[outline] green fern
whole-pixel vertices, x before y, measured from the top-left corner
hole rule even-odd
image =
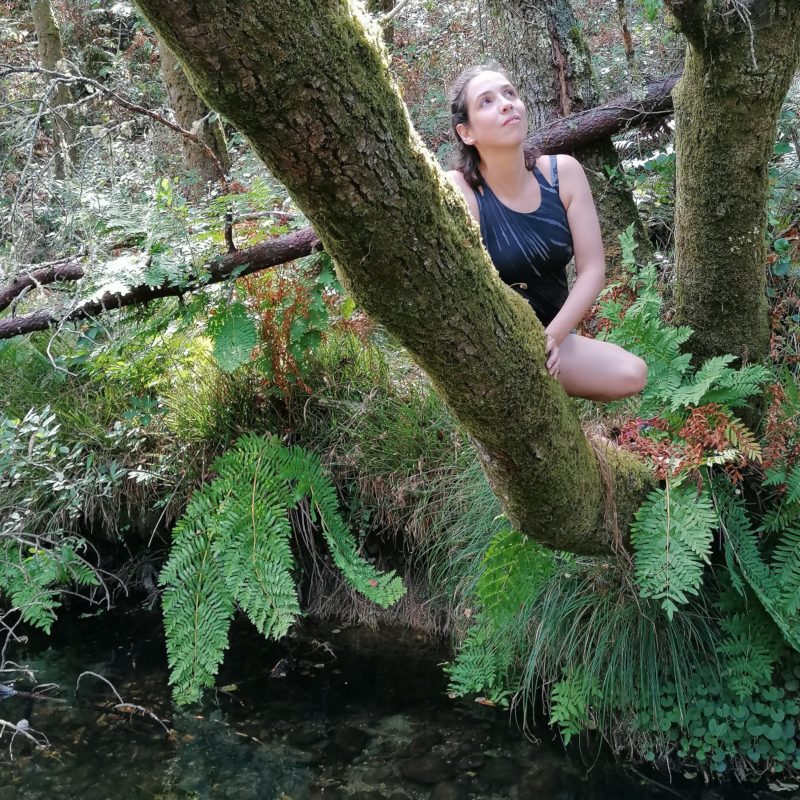
[[[709,497],[689,487],[667,484],[666,488],[653,491],[639,510],[631,530],[635,559],[635,573],[641,596],[659,599],[670,620],[677,609],[677,603],[688,603],[688,594],[697,595],[701,584],[704,564],[708,564],[713,532],[717,519]]]
[[[310,495],[335,561],[351,584],[369,599],[387,607],[406,591],[394,572],[383,574],[359,557],[353,540],[340,517],[335,493],[317,458],[298,447],[283,447],[277,437],[245,435],[213,464],[217,477],[194,494],[174,531],[172,551],[159,580],[165,588],[163,602],[168,658],[176,701],[180,703],[198,700],[202,689],[212,685],[228,642],[228,629],[237,604],[265,637],[283,637],[300,612],[293,576],[294,560],[290,546],[291,530],[288,513],[303,497]]]
[[[507,528],[494,536],[483,560],[484,570],[477,584],[477,593],[483,612],[499,627],[519,612],[522,607],[536,592],[538,588],[554,571],[553,553],[527,537]]]
[[[605,334],[606,339],[623,347],[644,359],[648,366],[648,383],[640,397],[639,415],[643,417],[663,415],[665,407],[675,411],[714,402],[732,408],[745,405],[748,398],[760,392],[762,385],[774,375],[767,367],[756,365],[735,369],[729,366],[736,358],[730,354],[708,360],[692,375],[691,354],[681,352],[682,345],[692,336],[692,330],[686,326],[672,327],[661,318],[661,297],[657,285],[658,276],[654,264],[649,264],[637,271],[634,252],[629,236],[630,230],[620,236],[624,257],[624,264],[630,276],[624,285],[637,296],[632,305],[624,311],[622,303],[606,299],[600,302],[600,314],[611,322],[610,330]],[[608,297],[621,283],[608,288],[604,294]]]
[[[800,652],[800,622],[795,611],[789,611],[786,604],[787,590],[792,597],[791,581],[782,587],[775,573],[780,574],[779,570],[772,571],[760,553],[758,538],[750,520],[743,501],[722,478],[714,482],[715,497],[725,544],[726,561],[734,587],[743,595],[745,583],[750,587],[763,607],[777,625],[787,642]]]
[[[763,688],[771,684],[774,669],[781,655],[781,644],[779,636],[774,635],[775,627],[757,604],[742,608],[743,603],[738,601],[739,612],[722,615],[720,626],[725,635],[717,649],[723,661],[723,675],[729,687],[741,700]],[[724,609],[725,603],[723,598],[722,603]]]
[[[784,531],[772,554],[772,561],[771,566],[780,596],[779,604],[784,613],[791,617],[797,617],[800,606],[800,523],[794,523]]]
[[[249,361],[251,354],[258,341],[258,335],[254,324],[248,315],[244,304],[236,302],[213,317],[208,326],[208,331],[214,342],[214,355],[221,368],[229,373]]]
[[[600,684],[596,677],[578,667],[569,672],[553,686],[550,701],[550,724],[559,726],[565,745],[569,743],[572,737],[579,734],[587,725],[590,719],[591,706],[601,695]]]
[[[463,641],[456,660],[444,669],[450,676],[450,691],[457,695],[483,691],[492,702],[506,704],[515,660],[525,652],[527,645],[524,628],[519,621],[543,584],[553,575],[555,568],[554,554],[521,534],[505,527],[493,536],[481,564],[481,571],[475,589],[479,610],[472,620],[472,626]]]
[[[516,655],[514,644],[508,636],[498,636],[496,629],[491,622],[479,615],[463,640],[456,659],[443,668],[450,679],[448,690],[452,695],[459,696],[470,694],[483,693],[491,702],[504,706],[510,693],[510,675]]]

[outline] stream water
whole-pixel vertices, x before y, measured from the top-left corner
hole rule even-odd
[[[156,612],[138,611],[99,618],[73,619],[59,623],[50,639],[35,644],[21,657],[41,681],[56,681],[60,688],[49,701],[18,695],[0,699],[0,720],[23,721],[49,738],[48,748],[36,751],[18,736],[11,747],[8,733],[0,741],[0,800],[207,800],[311,800],[349,798],[360,800],[501,800],[608,800],[689,798],[701,800],[763,800],[773,796],[764,786],[709,788],[677,776],[670,785],[664,778],[615,765],[608,756],[586,753],[569,756],[546,728],[535,730],[538,742],[524,738],[505,711],[447,697],[441,663],[449,656],[441,646],[408,632],[306,625],[297,637],[279,644],[266,642],[244,624],[234,626],[217,690],[208,692],[202,704],[179,709],[170,700],[160,616]],[[93,675],[84,675],[75,694],[79,674],[89,670],[110,680],[125,703],[143,707],[165,721],[172,734],[143,712],[112,709],[117,700],[109,686]]]

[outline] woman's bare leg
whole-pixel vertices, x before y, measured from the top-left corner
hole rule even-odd
[[[560,372],[558,378],[564,388],[570,395],[598,401],[609,401],[640,393],[647,383],[647,366],[642,359],[613,344],[568,333],[559,349]]]

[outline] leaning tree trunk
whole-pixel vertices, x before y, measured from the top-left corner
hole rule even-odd
[[[158,36],[157,42],[161,63],[162,72],[172,108],[178,124],[185,129],[194,131],[216,156],[218,163],[211,159],[208,152],[202,146],[186,138],[182,138],[182,149],[184,161],[187,169],[194,179],[187,194],[192,200],[198,200],[203,194],[208,183],[220,179],[220,165],[225,174],[230,171],[230,162],[223,129],[220,120],[210,121],[208,108],[190,84],[179,61]]]
[[[677,320],[696,330],[689,347],[700,358],[729,353],[750,361],[765,360],[769,352],[768,312],[765,295],[765,250],[768,167],[775,139],[778,114],[800,60],[800,2],[796,0],[762,0],[732,3],[724,0],[703,4],[669,0],[668,4],[688,42],[683,76],[674,92],[676,124],[677,194],[675,219]]]
[[[68,106],[72,101],[70,92],[65,84],[61,83],[56,86],[50,104],[52,111],[52,129],[55,147],[54,160],[54,174],[57,179],[63,179],[74,157],[75,134],[70,115],[68,111],[59,111],[59,107]],[[49,0],[31,0],[31,7],[34,25],[37,36],[40,61],[42,67],[47,70],[57,70],[63,58],[62,44],[58,25]]]
[[[463,199],[415,134],[378,44],[380,33],[344,0],[229,0],[223,6],[213,0],[139,0],[139,6],[193,77],[193,83],[208,104],[233,121],[308,216],[354,297],[408,348],[476,442],[488,476],[513,526],[552,547],[587,553],[610,553],[614,541],[613,509],[605,501],[600,466],[581,431],[572,403],[544,368],[544,332],[526,302],[503,284],[489,261]],[[609,472],[614,491],[619,529],[624,532],[651,481],[649,470],[629,455],[609,448]]]
[[[591,56],[569,0],[490,0],[496,32],[495,40],[499,58],[512,72],[521,96],[526,105],[532,126],[544,127],[554,119],[595,107],[599,101],[599,93],[591,64]],[[622,165],[611,138],[607,137],[572,151],[585,168],[598,212],[609,273],[615,276],[621,263],[620,234],[632,223],[641,258],[648,260],[652,255],[652,247],[635,205],[630,189],[625,185]]]

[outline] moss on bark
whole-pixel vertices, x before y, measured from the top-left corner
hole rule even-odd
[[[544,368],[544,331],[525,301],[502,283],[489,260],[460,193],[443,174],[414,131],[389,73],[379,34],[345,2],[316,3],[309,0],[232,0],[223,7],[211,0],[164,3],[140,0],[140,7],[182,62],[201,96],[236,125],[301,206],[337,265],[343,282],[370,315],[398,337],[430,377],[463,426],[478,442],[485,470],[511,522],[523,532],[554,547],[584,553],[608,553],[612,546],[612,531],[606,522],[599,465],[580,429],[571,401]],[[621,493],[642,498],[642,492],[622,474],[617,480]],[[620,497],[620,508],[637,505]]]
[[[800,62],[800,4],[794,0],[753,4],[745,21],[720,3],[707,3],[703,17],[691,4],[669,3],[688,39],[684,75],[673,93],[676,116],[676,320],[696,330],[689,346],[700,359],[729,352],[749,361],[767,360],[769,349],[769,332],[765,285],[765,250],[768,168],[781,104]]]

